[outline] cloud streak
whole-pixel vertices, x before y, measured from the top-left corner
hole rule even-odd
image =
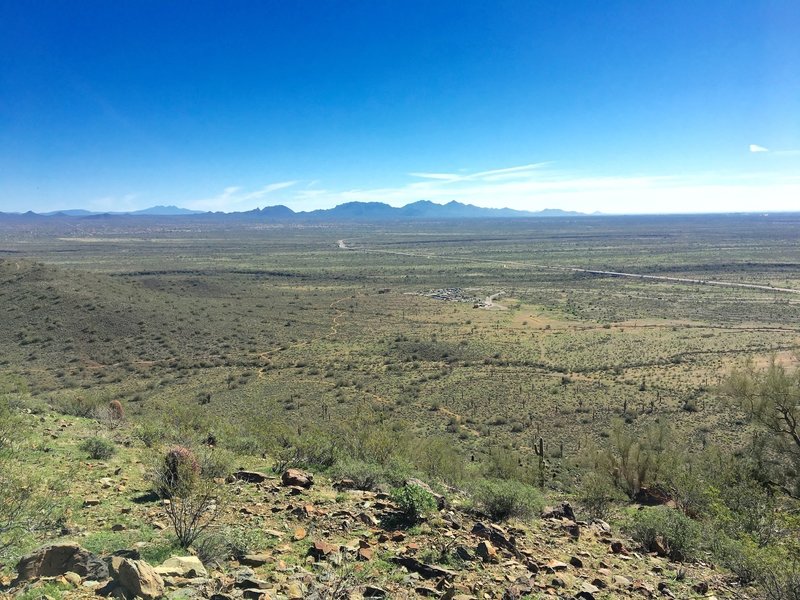
[[[443,203],[453,200],[489,207],[507,207],[525,210],[540,210],[544,208],[558,208],[588,212],[596,211],[626,213],[715,212],[765,210],[797,210],[796,198],[800,196],[800,182],[797,178],[781,177],[767,173],[707,173],[691,175],[660,175],[596,176],[547,168],[553,163],[534,163],[525,165],[487,170],[472,173],[420,172],[408,173],[412,180],[394,187],[354,188],[340,190],[312,189],[297,190],[290,205],[299,209],[327,207],[349,201],[377,201],[399,206],[422,199]]]
[[[197,210],[229,212],[235,210],[252,209],[255,202],[274,192],[294,186],[298,181],[292,180],[268,184],[256,190],[248,192],[239,186],[227,186],[219,195],[186,203],[187,208]]]

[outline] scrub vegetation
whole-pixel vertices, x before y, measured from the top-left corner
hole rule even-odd
[[[84,530],[86,547],[111,552],[142,541],[152,561],[193,546],[228,558],[275,546],[264,531],[237,531],[225,480],[243,467],[272,470],[274,478],[296,468],[372,493],[386,491],[414,535],[440,518],[437,497],[495,523],[532,523],[547,505],[570,500],[581,519],[602,519],[626,532],[638,548],[686,565],[715,564],[739,597],[800,598],[800,424],[800,257],[797,215],[685,217],[587,217],[451,223],[325,223],[287,226],[149,218],[81,219],[31,230],[0,222],[0,550],[5,564],[65,528]],[[113,467],[131,475],[119,498],[152,493],[152,506],[170,499],[163,515],[166,533],[155,535],[141,514],[113,533],[102,529],[81,508],[97,477]],[[57,494],[68,472],[76,486],[71,494]],[[104,524],[120,508],[104,504]],[[670,277],[661,280],[588,271]],[[391,581],[389,567],[371,577]],[[719,286],[714,281],[763,287]]]

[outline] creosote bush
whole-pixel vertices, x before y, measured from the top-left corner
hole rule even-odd
[[[90,459],[99,460],[105,460],[111,458],[116,452],[116,448],[113,442],[103,437],[93,437],[88,439],[87,439],[81,444],[80,449],[88,454]]]
[[[494,521],[502,521],[512,517],[523,519],[532,517],[541,513],[543,506],[543,499],[540,491],[532,486],[515,481],[494,479],[485,479],[477,483],[472,490],[473,501],[477,509],[485,513]]]

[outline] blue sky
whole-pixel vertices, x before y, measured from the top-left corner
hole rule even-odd
[[[130,210],[163,203],[208,210],[241,210],[281,203],[300,211],[355,200],[376,200],[398,205],[422,199],[536,210],[547,207],[602,212],[679,212],[800,209],[800,4],[796,1],[484,1],[147,2],[0,0],[0,211],[65,209]]]

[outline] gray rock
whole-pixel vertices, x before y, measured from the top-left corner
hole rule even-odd
[[[18,581],[23,581],[45,577],[51,577],[58,576],[71,571],[86,579],[97,580],[103,580],[109,577],[108,568],[102,560],[73,542],[66,542],[46,545],[23,557],[17,564]]]

